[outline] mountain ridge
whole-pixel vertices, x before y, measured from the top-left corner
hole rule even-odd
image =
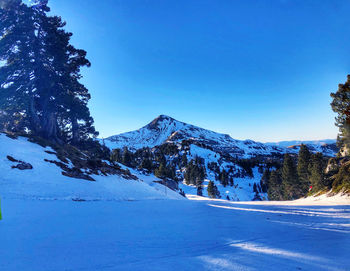
[[[234,157],[245,158],[250,158],[259,155],[269,155],[289,153],[296,153],[299,149],[301,144],[305,144],[314,152],[321,152],[325,155],[330,156],[335,156],[337,151],[335,144],[335,140],[303,141],[284,141],[263,143],[248,139],[246,140],[237,140],[226,134],[219,133],[177,120],[169,116],[162,114],[157,117],[149,123],[137,130],[119,134],[104,139],[105,144],[111,149],[127,147],[132,150],[136,150],[146,147],[153,147],[161,145],[165,143],[179,143],[184,140],[191,140],[209,146],[214,149],[227,153]]]

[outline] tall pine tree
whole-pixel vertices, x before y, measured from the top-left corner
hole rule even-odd
[[[284,199],[284,193],[283,189],[282,180],[281,176],[279,172],[275,170],[272,170],[269,175],[268,186],[268,191],[267,189],[269,201],[270,200],[275,200],[279,201]]]
[[[300,183],[301,194],[305,195],[307,194],[310,183],[309,178],[310,173],[309,172],[309,167],[311,154],[306,145],[302,144],[299,151],[298,158],[297,170]]]
[[[81,141],[88,140],[98,135],[93,126],[93,121],[86,103],[90,98],[88,91],[79,81],[81,77],[80,69],[85,66],[89,67],[90,63],[86,58],[86,52],[75,48],[69,43],[72,35],[64,30],[65,24],[59,16],[48,16],[49,8],[45,0],[36,0],[33,5],[28,6],[19,1],[12,1],[11,4],[1,6],[0,13],[0,60],[5,61],[5,65],[0,68],[0,110],[2,114],[1,123],[2,130],[38,135],[57,143],[67,142],[76,144]]]
[[[337,115],[335,119],[335,123],[339,130],[338,141],[338,145],[340,148],[340,155],[345,156],[350,155],[350,75],[347,75],[347,81],[343,84],[339,84],[337,92],[330,94],[333,99],[331,105],[332,109]]]
[[[302,196],[299,179],[298,180],[297,170],[294,162],[292,158],[289,154],[285,154],[284,159],[282,170],[282,180],[284,195],[284,199],[289,200],[297,199],[298,198]]]
[[[315,153],[317,154],[313,154],[311,158],[311,162],[309,167],[310,173],[310,180],[312,188],[312,191],[316,192],[319,191],[325,187],[324,182],[324,172],[325,164],[324,162],[322,153]]]

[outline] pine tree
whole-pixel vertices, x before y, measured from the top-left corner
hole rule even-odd
[[[284,193],[283,189],[282,180],[281,176],[279,172],[275,170],[272,170],[269,176],[268,185],[268,198],[271,200],[283,200],[284,198]]]
[[[253,192],[258,193],[258,190],[257,185],[255,182],[253,185]]]
[[[121,149],[113,149],[112,153],[111,154],[111,159],[112,161],[121,163],[122,162],[122,158]]]
[[[231,187],[234,185],[234,181],[233,177],[230,177],[229,179],[229,183]]]
[[[310,185],[309,178],[310,173],[309,172],[309,167],[311,155],[306,145],[302,144],[299,151],[298,158],[297,171],[300,183],[301,195],[306,195],[308,191],[309,185]]]
[[[350,155],[350,75],[347,75],[347,81],[343,84],[339,84],[338,89],[336,93],[330,93],[333,100],[331,104],[332,109],[337,115],[335,119],[335,123],[339,130],[338,141],[338,145],[340,149],[341,156]]]
[[[324,164],[323,157],[322,153],[317,153],[312,155],[309,169],[311,174],[310,175],[310,180],[313,192],[317,192],[325,187],[324,182]]]
[[[184,154],[182,156],[182,166],[185,167],[187,166],[188,162],[187,156],[188,155]]]
[[[204,180],[205,176],[206,175],[204,165],[203,167],[200,163],[199,165],[199,160],[191,160],[188,164],[186,168],[186,170],[184,176],[186,184],[191,184],[196,185],[196,179],[198,178],[202,181]]]
[[[197,195],[202,196],[203,194],[203,182],[198,176],[196,179]]]
[[[219,174],[219,180],[221,184],[225,187],[228,185],[228,176],[227,172],[223,169]]]
[[[132,166],[132,154],[128,149],[127,147],[124,147],[123,152],[122,163],[127,166],[130,167]]]
[[[284,199],[289,200],[297,199],[298,198],[302,196],[296,168],[294,162],[292,158],[289,154],[284,155],[284,160],[282,170],[282,181],[284,193]]]
[[[145,170],[151,171],[152,169],[152,161],[147,157],[145,158],[143,158],[143,159],[140,166],[143,169],[147,169]]]
[[[207,188],[208,197],[212,198],[216,198],[214,186],[214,183],[211,181],[209,181]]]
[[[267,193],[268,189],[268,181],[270,177],[270,172],[269,168],[268,168],[264,170],[262,177],[260,181],[260,183],[261,189],[263,193]]]
[[[216,185],[214,184],[213,188],[214,190],[215,198],[220,199],[221,197],[220,193]]]
[[[60,17],[55,16],[51,17],[46,14],[50,11],[45,0],[37,0],[32,6],[28,6],[19,1],[12,1],[10,5],[3,6],[0,10],[0,59],[6,61],[5,65],[0,68],[0,92],[0,111],[5,112],[1,127],[6,130],[11,130],[18,133],[28,133],[41,136],[56,143],[61,143],[65,142],[77,144],[81,141],[87,141],[97,136],[87,104],[90,97],[87,89],[79,82],[81,78],[80,69],[85,66],[89,67],[90,63],[86,58],[86,52],[75,48],[69,43],[72,35],[64,30],[65,24]]]
[[[166,169],[164,164],[162,162],[157,169],[155,171],[155,176],[159,178],[164,178],[166,175]]]

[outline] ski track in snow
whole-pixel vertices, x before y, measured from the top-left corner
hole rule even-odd
[[[4,198],[2,202],[3,219],[0,223],[0,270],[71,271],[114,270],[305,270],[350,270],[350,262],[348,256],[350,252],[350,206],[332,206],[331,208],[323,206],[291,206],[254,204],[250,205],[214,200],[151,200],[127,202],[117,201],[96,201],[78,202],[62,200],[54,201]]]

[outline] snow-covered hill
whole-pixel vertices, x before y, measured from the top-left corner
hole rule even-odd
[[[338,151],[338,149],[336,145],[336,139],[327,139],[323,140],[303,141],[302,140],[292,141],[287,141],[273,142],[265,143],[266,145],[275,146],[283,148],[287,148],[289,150],[295,151],[299,151],[300,147],[301,143],[302,144],[306,145],[309,149],[310,151],[315,152],[320,152],[327,156],[335,156]]]
[[[307,141],[303,140],[283,141],[275,142],[269,142],[265,144],[269,145],[273,145],[281,147],[286,147],[303,144],[308,145],[315,145],[319,146],[331,144],[335,144],[336,143],[336,139],[326,139],[322,140],[311,140]]]
[[[281,142],[279,143],[269,143],[265,144],[251,140],[236,140],[226,134],[221,134],[176,120],[166,115],[160,115],[147,125],[135,131],[124,133],[107,138],[103,141],[109,148],[122,148],[126,146],[133,150],[139,149],[145,147],[152,147],[163,144],[167,142],[180,142],[184,140],[191,140],[197,143],[204,144],[215,151],[224,152],[235,158],[249,158],[261,155],[269,155],[289,153],[298,153],[301,142],[290,142],[291,144]],[[317,142],[306,142],[311,151],[317,152],[321,152],[328,156],[334,156],[337,150],[333,141],[319,141]]]
[[[30,142],[25,138],[12,139],[3,134],[0,134],[0,197],[5,198],[27,198],[50,199],[83,200],[130,200],[153,199],[184,199],[179,194],[153,181],[160,180],[153,175],[144,175],[137,173],[138,180],[128,179],[118,175],[100,176],[102,175],[93,175],[94,181],[72,178],[62,175],[62,171],[60,167],[47,161],[59,161],[54,152],[54,150],[48,147],[44,148],[37,144]],[[34,168],[25,170],[20,170],[13,167],[18,163],[9,161],[8,156],[30,164]],[[68,167],[73,165],[67,163]]]

